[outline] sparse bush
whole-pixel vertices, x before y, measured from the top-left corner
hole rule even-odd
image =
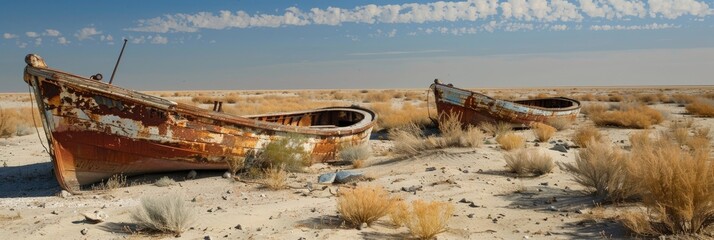
[[[603,136],[596,127],[589,125],[588,126],[584,126],[577,129],[573,137],[573,142],[579,146],[586,148],[591,141],[601,141],[603,138]]]
[[[482,131],[478,128],[469,125],[466,130],[464,130],[462,135],[460,136],[459,137],[459,141],[458,145],[462,146],[463,147],[480,147],[484,140],[484,135]]]
[[[304,167],[310,166],[312,163],[312,159],[310,153],[304,149],[303,145],[306,140],[299,136],[289,135],[277,140],[274,140],[265,146],[263,150],[256,156],[255,161],[252,165],[254,167],[258,167],[262,169],[266,169],[276,166],[284,166],[284,170],[292,172],[302,171]]]
[[[173,185],[176,183],[175,180],[172,179],[167,176],[165,176],[157,180],[154,184],[155,185],[159,187],[164,187]]]
[[[351,190],[344,188],[340,189],[340,193],[337,199],[337,207],[340,214],[341,218],[355,226],[359,226],[363,223],[370,225],[377,220],[393,211],[392,210],[396,203],[396,199],[390,196],[388,192],[383,188],[379,186],[359,186]]]
[[[30,134],[34,132],[33,125],[33,121],[39,126],[34,126],[36,127],[41,126],[41,121],[40,117],[37,112],[28,107],[29,108],[16,108],[4,109],[0,106],[0,138],[8,138],[14,136],[22,136]]]
[[[287,173],[284,169],[284,166],[279,166],[277,167],[271,167],[264,170],[264,176],[263,183],[268,189],[275,190],[279,190],[283,189],[287,187]]]
[[[538,176],[550,173],[555,166],[553,162],[552,157],[535,149],[521,149],[513,153],[505,153],[504,156],[506,163],[506,168],[511,172],[521,175],[528,175],[532,174]]]
[[[698,233],[714,220],[714,169],[708,154],[694,154],[684,151],[678,146],[664,137],[661,137],[645,145],[633,146],[630,170],[633,181],[637,183],[637,189],[648,212],[646,216],[655,232],[662,234]]]
[[[581,149],[576,157],[575,163],[559,163],[560,168],[573,175],[574,181],[588,188],[593,189],[596,196],[613,201],[622,200],[630,198],[634,192],[634,184],[628,175],[627,166],[627,154],[618,149],[602,141],[591,140],[587,148]]]
[[[497,137],[496,140],[501,146],[502,149],[507,150],[511,150],[521,148],[525,146],[525,140],[523,137],[512,132],[508,133],[506,133]]]
[[[711,100],[697,99],[692,102],[686,105],[685,109],[691,114],[694,115],[706,117],[714,117],[714,102]]]
[[[553,127],[542,123],[536,122],[535,122],[531,125],[532,131],[540,143],[541,142],[546,142],[553,136],[557,129]]]
[[[573,122],[574,121],[564,118],[554,118],[546,121],[546,124],[551,126],[555,128],[559,131],[565,130],[570,128]]]
[[[361,168],[364,163],[364,161],[368,159],[371,155],[371,149],[367,143],[356,146],[349,146],[344,148],[340,150],[339,154],[339,158],[344,161],[351,163],[354,168]]]
[[[613,126],[642,129],[650,128],[654,124],[658,124],[664,120],[664,117],[661,112],[644,105],[628,106],[630,105],[621,105],[620,110],[612,110],[594,113],[588,115],[595,124],[599,126]]]
[[[438,234],[446,231],[447,224],[454,211],[454,206],[450,203],[433,201],[435,202],[426,202],[419,200],[412,201],[412,213],[406,224],[411,234],[420,239],[433,239]]]
[[[141,204],[138,208],[131,212],[131,219],[143,228],[163,232],[172,233],[178,236],[192,223],[195,217],[195,213],[187,206],[183,195],[174,194],[162,195],[141,198]]]

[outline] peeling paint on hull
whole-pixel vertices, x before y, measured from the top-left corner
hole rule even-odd
[[[29,54],[24,74],[24,79],[33,89],[48,140],[58,182],[62,188],[74,192],[80,190],[80,186],[97,182],[116,174],[133,175],[155,172],[201,169],[227,169],[226,159],[241,158],[252,152],[259,151],[272,141],[297,135],[304,140],[300,142],[315,162],[332,162],[342,147],[366,143],[378,116],[372,111],[356,107],[337,107],[295,112],[241,117],[210,111],[125,89],[79,76],[48,68],[42,63],[28,60],[39,56]]]
[[[563,97],[510,101],[495,99],[479,93],[438,83],[430,85],[435,97],[437,112],[440,117],[444,117],[451,112],[457,113],[460,117],[462,124],[466,124],[477,125],[483,122],[505,122],[509,123],[514,127],[527,127],[534,122],[545,122],[555,119],[560,119],[575,120],[580,110],[581,105],[579,101]]]

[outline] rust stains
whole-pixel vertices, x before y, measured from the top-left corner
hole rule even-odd
[[[505,122],[509,123],[514,127],[527,127],[534,122],[546,122],[553,119],[562,119],[575,120],[580,110],[581,105],[579,101],[572,99],[563,97],[510,101],[495,99],[479,93],[439,83],[436,80],[431,86],[435,96],[437,111],[440,117],[445,117],[448,113],[453,112],[457,113],[460,117],[462,124],[468,124],[477,125],[483,122]]]
[[[298,136],[305,139],[303,147],[311,153],[314,162],[334,161],[338,151],[344,146],[362,144],[367,141],[377,117],[373,111],[356,107],[336,107],[296,112],[240,117],[175,103],[171,101],[118,87],[94,80],[48,68],[40,64],[28,63],[23,77],[34,90],[47,133],[57,177],[62,187],[71,191],[79,191],[79,185],[90,184],[117,174],[133,175],[142,173],[196,169],[228,169],[225,159],[243,158],[249,153],[259,151],[270,142],[287,137]],[[28,59],[37,59],[29,55]]]

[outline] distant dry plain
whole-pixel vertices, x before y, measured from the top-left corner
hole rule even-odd
[[[433,93],[426,89],[276,90],[165,91],[147,93],[180,103],[211,109],[214,101],[223,102],[223,111],[229,114],[244,115],[302,110],[333,106],[359,105],[376,111],[379,119],[369,142],[369,155],[358,163],[339,165],[315,164],[297,172],[288,172],[283,175],[240,176],[240,180],[220,177],[224,172],[199,171],[197,179],[186,179],[186,172],[160,173],[126,178],[116,187],[95,187],[77,195],[60,197],[49,156],[41,146],[42,127],[36,128],[34,122],[39,122],[28,93],[0,94],[0,211],[0,238],[33,239],[173,239],[174,235],[143,231],[135,226],[130,215],[144,196],[181,194],[195,217],[182,235],[182,239],[297,239],[400,239],[418,237],[411,227],[396,223],[389,214],[358,231],[338,210],[338,192],[366,186],[384,188],[391,197],[407,204],[418,201],[439,202],[452,207],[444,232],[437,235],[438,239],[574,239],[648,237],[685,233],[691,229],[670,227],[651,207],[664,201],[651,194],[655,187],[637,184],[638,189],[622,189],[631,180],[648,180],[636,174],[647,169],[624,165],[648,161],[643,156],[647,145],[670,149],[687,161],[701,159],[707,172],[688,172],[707,182],[692,186],[714,197],[714,170],[711,166],[714,119],[714,86],[629,86],[625,87],[578,87],[495,89],[470,89],[496,98],[509,100],[561,96],[576,98],[584,104],[577,121],[559,126],[512,130],[495,130],[497,126],[474,126],[475,131],[458,131],[468,144],[449,144],[444,129],[439,130],[428,117],[436,117]],[[611,166],[623,164],[618,173],[626,172],[616,186],[607,185],[601,189],[576,181],[582,163],[603,152],[620,153],[627,163],[607,158]],[[320,174],[355,168],[369,178],[348,184],[319,186],[316,179]],[[514,167],[515,161],[547,158],[553,165],[542,172]],[[406,140],[397,133],[413,126],[427,133],[413,139],[419,152],[404,151]],[[706,215],[694,238],[709,238],[714,232],[710,225],[713,215]],[[103,224],[86,223],[81,214],[102,211],[109,216]],[[714,199],[697,195],[710,205],[694,209],[693,213],[710,211],[714,214]],[[566,152],[551,150],[556,144],[571,146]],[[164,176],[176,183],[153,184]],[[688,183],[686,179],[672,179],[673,182]],[[655,159],[659,151],[649,148]],[[267,184],[276,179],[284,184]],[[509,151],[510,141],[517,141]],[[680,202],[672,202],[675,210]]]

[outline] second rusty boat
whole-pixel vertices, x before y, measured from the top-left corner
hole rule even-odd
[[[483,122],[488,122],[492,123],[503,122],[509,123],[513,127],[527,127],[534,122],[541,122],[545,123],[560,119],[574,121],[580,110],[581,104],[578,100],[562,97],[557,97],[509,101],[493,98],[480,93],[454,87],[450,84],[443,84],[437,80],[431,85],[435,98],[437,112],[441,118],[451,113],[457,114],[462,124],[466,124],[477,125]]]
[[[131,175],[146,173],[198,169],[228,169],[227,161],[244,158],[248,154],[259,151],[271,142],[282,139],[289,139],[289,143],[300,146],[311,155],[313,162],[333,161],[341,148],[366,143],[377,118],[373,111],[357,107],[337,107],[295,112],[242,117],[207,110],[126,89],[88,78],[49,68],[39,56],[30,53],[25,60],[24,81],[28,82],[34,93],[34,99],[40,111],[57,180],[62,188],[74,192],[80,190],[80,185],[91,184],[118,174]]]

